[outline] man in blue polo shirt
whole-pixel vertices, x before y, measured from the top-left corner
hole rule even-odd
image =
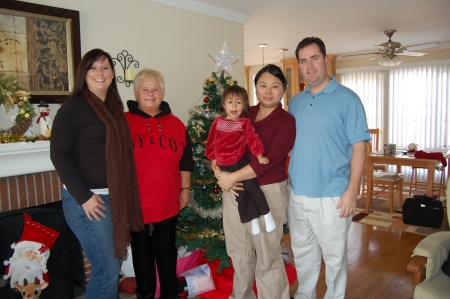
[[[290,180],[288,217],[291,241],[297,273],[299,285],[295,298],[316,298],[316,285],[320,271],[322,255],[326,266],[326,282],[328,287],[325,298],[344,298],[347,278],[347,236],[354,210],[367,155],[366,144],[370,137],[363,105],[357,94],[337,82],[336,78],[327,74],[328,59],[323,41],[316,37],[307,37],[298,44],[296,52],[300,73],[308,84],[307,88],[293,98],[289,106],[289,111],[296,119],[296,140],[290,156],[289,172]]]

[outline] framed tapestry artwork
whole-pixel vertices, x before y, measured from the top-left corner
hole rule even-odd
[[[80,34],[79,12],[77,11],[17,1],[0,1],[0,73],[18,78],[19,86],[23,89],[30,92],[31,97],[30,102],[38,104],[41,99],[48,103],[60,103],[69,95],[74,83],[75,72],[81,57]]]

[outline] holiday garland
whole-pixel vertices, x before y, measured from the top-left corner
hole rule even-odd
[[[10,128],[6,130],[0,130],[0,143],[8,143],[29,141],[33,142],[39,140],[49,140],[49,138],[44,136],[35,136],[31,137],[23,136],[23,133],[28,129],[31,124],[32,120],[36,115],[33,105],[29,102],[30,96],[29,92],[19,89],[17,78],[0,73],[0,101],[7,114],[10,109],[13,109],[17,103],[19,109],[15,120],[15,124]]]

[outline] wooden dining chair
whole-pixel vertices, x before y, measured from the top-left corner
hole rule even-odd
[[[371,139],[371,146],[372,144],[370,151],[368,149],[368,154],[370,154],[375,148],[375,151],[379,151],[380,141],[380,130],[381,129],[378,128],[374,129],[369,129],[369,131]],[[387,169],[387,165],[383,164],[374,164],[373,167],[374,171],[381,171],[385,172]],[[363,197],[364,193],[365,183],[364,177],[363,175],[361,187],[361,193],[360,193]],[[361,202],[361,208],[362,206],[362,200]]]
[[[445,179],[446,167],[442,165],[442,164],[438,162],[435,166],[435,170],[439,171],[440,173],[440,178],[438,186],[438,196],[444,195],[445,197]],[[418,181],[417,174],[417,170],[420,169],[424,169],[420,167],[414,167],[413,165],[412,169],[410,182],[409,191],[409,195],[413,194],[412,193],[413,186],[414,184],[414,190],[417,190],[419,185],[419,188],[423,186],[426,186],[426,182],[422,182]]]
[[[372,172],[372,185],[387,187],[388,188],[383,188],[382,192],[387,192],[389,189],[390,213],[393,213],[394,193],[395,187],[397,187],[398,194],[398,198],[401,207],[403,204],[403,181],[404,175],[402,174],[387,172]],[[360,202],[360,207],[362,207],[362,199],[366,193],[366,209],[368,212],[371,202],[367,202],[367,192],[373,192],[373,187],[371,190],[367,190],[366,183],[366,171],[364,171],[363,180],[363,189]],[[372,147],[371,142],[367,142],[367,148],[368,156],[372,151]]]
[[[374,128],[376,129],[369,129],[369,131],[371,138],[372,146],[372,150],[375,149],[375,151],[379,151],[380,147],[380,129],[378,128]],[[386,171],[387,167],[387,165],[383,164],[374,164],[374,166],[373,166],[375,171]]]
[[[379,150],[380,144],[380,129],[378,128],[374,129],[369,129],[369,132],[371,137],[372,147],[372,151],[374,148],[377,152]]]

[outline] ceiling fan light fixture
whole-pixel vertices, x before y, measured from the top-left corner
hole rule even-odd
[[[385,56],[378,62],[378,66],[379,65],[383,67],[394,67],[399,65],[403,62],[396,56],[395,56],[392,58],[388,57],[390,56]]]
[[[389,67],[389,60],[391,60],[387,57],[383,57],[378,63],[378,65],[382,66],[383,67]]]
[[[395,66],[394,67],[399,65],[403,62],[396,56],[392,59],[391,58],[391,62],[393,65],[391,66]]]

